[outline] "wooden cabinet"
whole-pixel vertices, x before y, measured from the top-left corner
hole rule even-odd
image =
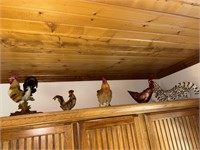
[[[112,118],[102,119],[87,121],[80,123],[81,139],[81,149],[114,149],[112,150],[121,149],[139,149],[140,145],[138,139],[141,135],[138,134],[141,134],[137,128],[138,124],[136,122],[136,117],[138,116],[124,116],[122,117],[116,117]]]
[[[41,149],[46,150],[85,149],[107,149],[114,150],[118,149],[131,150],[162,150],[199,150],[199,120],[198,122],[199,115],[198,111],[199,103],[198,99],[194,100],[182,100],[170,102],[164,102],[140,104],[121,106],[115,106],[103,108],[96,108],[73,110],[62,112],[47,113],[0,118],[1,124],[1,141],[0,145],[2,150],[13,150],[17,149],[22,150],[30,150]]]
[[[72,124],[68,124],[66,125],[53,125],[45,127],[41,127],[37,126],[33,128],[26,127],[22,128],[18,128],[10,130],[4,130],[1,132],[2,148],[4,150],[13,150],[17,149],[22,150],[32,150],[30,149],[36,150],[40,150],[38,149],[45,150],[55,150],[55,149],[59,150],[72,149],[74,148],[73,139],[73,126]]]
[[[199,120],[198,121],[199,115],[199,110],[197,109],[184,109],[186,110],[173,111],[171,112],[153,113],[145,115],[148,132],[151,145],[152,149],[158,150],[159,149],[163,149],[174,150],[172,149],[181,150],[198,150],[199,148],[199,124],[198,126]]]

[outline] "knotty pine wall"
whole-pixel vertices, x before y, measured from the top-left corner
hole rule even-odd
[[[96,92],[101,86],[101,81],[84,81],[80,82],[65,82],[39,83],[37,91],[33,96],[36,100],[30,103],[32,110],[42,111],[43,112],[62,111],[58,102],[53,100],[54,95],[59,95],[63,96],[65,100],[68,100],[68,90],[73,89],[75,94],[77,98],[77,103],[74,109],[94,107],[98,107],[98,102]],[[108,81],[113,92],[113,96],[112,100],[111,105],[120,105],[131,104],[135,103],[135,102],[128,93],[127,90],[137,91],[139,92],[147,88],[148,84],[147,80],[121,80],[119,81],[113,80]],[[196,84],[200,87],[200,81],[199,83],[200,73],[200,63],[176,73],[156,81],[158,83],[165,89],[170,89],[176,84],[183,81],[191,81]],[[1,100],[0,101],[0,116],[9,116],[10,113],[17,111],[18,105],[9,98],[8,94],[9,84],[1,84],[0,91],[1,89],[0,96]],[[196,95],[192,95],[191,94],[192,98],[196,98]],[[22,82],[20,85],[22,86]]]

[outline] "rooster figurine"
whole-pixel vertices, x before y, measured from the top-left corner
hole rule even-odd
[[[57,98],[60,104],[60,107],[64,110],[70,110],[75,106],[76,102],[76,98],[74,94],[74,91],[73,90],[69,90],[68,94],[69,92],[69,100],[65,102],[62,96],[58,95],[57,95],[53,98],[55,101]]]
[[[148,80],[149,84],[149,87],[140,93],[131,91],[128,91],[128,92],[136,102],[140,103],[144,103],[149,101],[151,98],[154,88],[154,81],[151,79]]]
[[[104,78],[102,78],[102,82],[101,89],[97,91],[97,95],[99,103],[100,108],[101,107],[110,106],[110,104],[112,97],[112,92],[108,83],[106,79]]]
[[[29,112],[30,106],[28,106],[28,102],[29,100],[33,101],[35,99],[32,96],[32,94],[36,92],[36,89],[38,85],[38,82],[36,78],[31,76],[26,78],[23,85],[23,90],[20,89],[20,86],[18,81],[17,80],[17,75],[11,75],[9,79],[10,85],[9,91],[8,92],[9,96],[14,102],[19,103],[19,109],[21,109],[21,112],[24,113]]]

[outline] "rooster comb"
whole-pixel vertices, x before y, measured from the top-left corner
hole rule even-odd
[[[108,80],[104,77],[102,77],[103,82],[104,81],[106,81]]]
[[[12,73],[12,75],[11,73],[9,78],[15,78],[15,79],[19,77],[20,76],[16,73]]]

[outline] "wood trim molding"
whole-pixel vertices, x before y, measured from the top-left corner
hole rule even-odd
[[[0,128],[4,129],[9,128],[11,128],[17,126],[30,126],[37,125],[54,123],[59,122],[64,122],[66,123],[71,122],[75,122],[85,120],[102,118],[120,116],[134,114],[150,113],[152,112],[161,111],[180,110],[178,109],[190,108],[199,107],[199,99],[191,99],[189,100],[179,100],[167,102],[155,102],[139,104],[126,105],[122,106],[115,106],[100,108],[95,108],[79,109],[67,111],[58,112],[44,113],[27,115],[8,117],[1,117],[0,120]]]

